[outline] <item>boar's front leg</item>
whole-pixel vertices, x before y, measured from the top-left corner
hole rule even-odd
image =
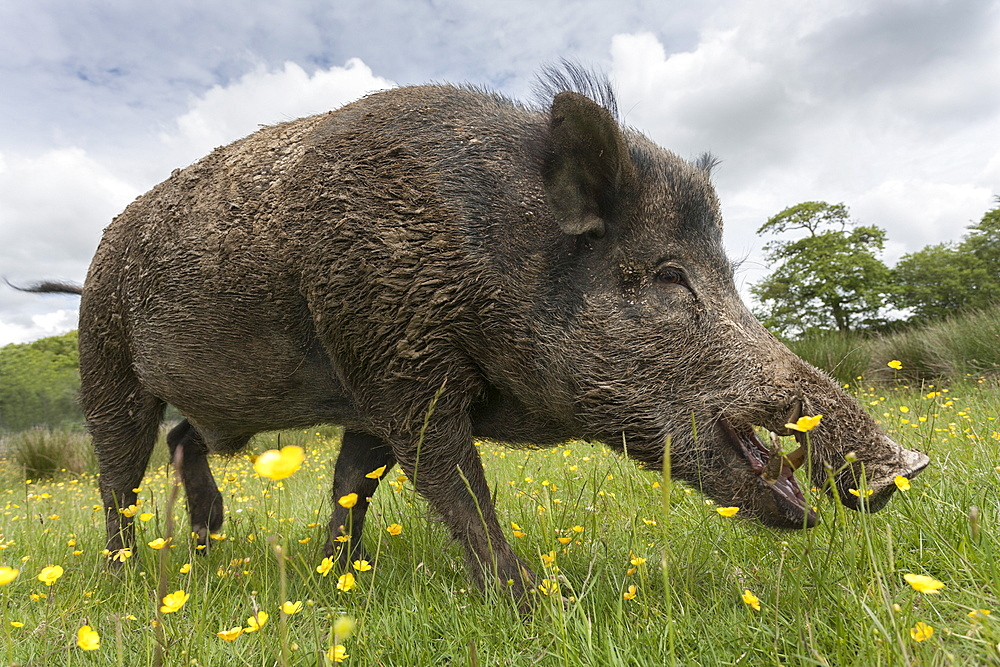
[[[480,587],[494,582],[502,589],[508,589],[525,610],[527,606],[526,592],[537,578],[528,566],[516,556],[499,525],[479,454],[473,443],[471,423],[464,417],[460,424],[434,416],[421,438],[416,432],[405,446],[396,451],[399,462],[418,490],[443,518],[453,538],[465,547],[469,567]]]
[[[181,476],[185,489],[189,511],[191,530],[197,535],[198,545],[207,545],[209,536],[219,531],[223,521],[223,499],[212,474],[207,459],[208,450],[204,440],[195,428],[185,418],[166,435],[172,462],[178,449],[182,451]]]
[[[335,466],[333,488],[333,511],[329,526],[330,536],[324,549],[327,556],[337,555],[339,565],[346,569],[355,559],[369,560],[362,541],[362,533],[370,499],[374,494],[382,478],[396,462],[392,449],[381,439],[361,432],[346,430],[343,436],[340,452]],[[337,501],[352,493],[357,494],[356,505],[347,509]],[[382,466],[386,467],[378,477],[367,477]]]

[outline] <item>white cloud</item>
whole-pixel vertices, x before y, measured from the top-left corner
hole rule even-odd
[[[374,75],[371,69],[358,58],[350,58],[344,66],[318,70],[311,75],[294,62],[286,62],[281,70],[269,71],[262,66],[227,87],[215,86],[191,104],[189,111],[176,120],[176,129],[162,136],[165,143],[184,154],[186,162],[200,158],[214,148],[250,134],[261,126],[282,122],[335,109],[374,91],[395,87],[394,82]]]
[[[33,272],[35,263],[40,261],[49,269],[56,268],[68,278],[82,279],[81,268],[85,268],[96,245],[100,230],[139,192],[135,187],[76,147],[49,151],[34,157],[0,155],[0,243],[4,273],[9,276]]]
[[[986,84],[959,54],[980,54],[989,71],[1000,58],[984,46],[990,33],[963,19],[942,18],[934,8],[899,6],[895,16],[859,2],[827,13],[779,0],[756,0],[739,13],[721,12],[702,27],[698,42],[690,50],[669,53],[657,37],[648,33],[615,35],[611,44],[612,72],[619,89],[619,104],[626,121],[685,158],[709,149],[723,160],[715,176],[727,224],[727,243],[737,257],[747,257],[745,277],[751,283],[766,272],[759,252],[765,241],[753,233],[768,218],[788,206],[812,199],[846,203],[860,222],[888,229],[887,261],[928,244],[959,238],[966,226],[992,207],[1000,161],[994,144],[981,138],[1000,136],[1000,88],[995,80]],[[942,19],[963,27],[944,37],[933,30]]]
[[[63,334],[76,328],[78,313],[77,309],[61,309],[55,311],[32,316],[29,323],[24,325],[0,320],[0,347],[13,343],[24,343],[44,337]]]
[[[138,189],[89,156],[82,149],[73,148],[48,151],[37,156],[0,155],[0,276],[18,285],[43,280],[62,280],[82,283],[99,239],[101,231],[122,208],[139,193]],[[75,327],[77,297],[57,297],[20,293],[0,284],[0,345],[63,332]]]
[[[766,111],[777,108],[784,93],[773,72],[753,54],[742,48],[740,30],[734,29],[705,33],[696,50],[667,55],[657,38],[649,33],[615,35],[611,43],[612,74],[622,98],[625,121],[641,128],[648,128],[655,139],[685,157],[716,147],[725,149],[740,139],[733,134],[747,128],[748,119],[766,117]]]
[[[0,154],[0,275],[20,284],[46,279],[82,282],[101,235],[101,231],[128,203],[172,169],[202,157],[215,147],[246,135],[265,125],[337,108],[375,90],[393,87],[395,83],[377,76],[359,59],[349,59],[344,67],[321,69],[309,76],[302,67],[290,62],[274,72],[259,68],[226,87],[217,86],[192,102],[188,111],[174,121],[171,131],[125,159],[107,158],[103,164],[76,147],[48,151],[32,157]],[[0,293],[0,345],[68,331],[75,326],[76,309],[51,311],[55,297],[24,294],[2,287]]]
[[[984,211],[991,207],[992,194],[989,189],[970,185],[932,182],[915,178],[885,180],[867,192],[858,194],[853,201],[852,214],[864,223],[870,222],[889,229],[908,230],[905,238],[891,238],[885,259],[893,263],[903,254],[942,240],[942,229],[946,232],[944,240],[957,240],[964,232],[965,227],[980,220]]]
[[[90,157],[82,149],[73,148],[48,151],[37,156],[0,155],[0,276],[18,284],[50,279],[82,282],[103,228],[139,192],[136,188]],[[75,327],[77,297],[53,297],[16,292],[2,284],[0,293],[0,345],[61,333]]]

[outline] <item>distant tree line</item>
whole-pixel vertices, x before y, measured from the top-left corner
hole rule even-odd
[[[83,416],[77,400],[80,383],[78,365],[77,332],[73,331],[64,335],[46,338],[25,344],[11,344],[0,348],[0,431],[19,431],[38,425],[59,426],[82,425]]]
[[[764,324],[780,335],[795,337],[814,331],[876,331],[932,322],[963,312],[985,309],[1000,303],[1000,197],[978,223],[970,225],[960,240],[932,245],[903,256],[892,269],[881,260],[886,238],[885,230],[873,225],[860,225],[851,219],[846,205],[809,201],[786,209],[765,222],[757,233],[777,235],[792,232],[801,235],[797,240],[775,239],[764,245],[765,260],[775,267],[771,274],[750,288],[759,305],[754,312]]]

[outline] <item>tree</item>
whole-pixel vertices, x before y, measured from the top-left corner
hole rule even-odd
[[[886,232],[877,226],[860,226],[851,221],[846,205],[821,202],[806,202],[786,209],[768,220],[757,232],[776,234],[805,230],[809,235],[795,240],[772,240],[763,247],[766,260],[776,266],[771,275],[750,288],[760,305],[755,314],[770,328],[784,335],[797,335],[813,328],[848,331],[883,323],[880,313],[891,290],[891,273],[879,257],[884,247]]]
[[[998,206],[991,210],[986,212],[980,222],[969,227],[969,233],[965,235],[960,245],[961,249],[977,257],[982,263],[994,282],[1000,284],[1000,195],[995,199]]]
[[[28,344],[12,344],[0,348],[0,430],[21,430],[37,425],[57,426],[82,423],[83,417],[76,399],[79,387],[77,336],[75,331],[61,336],[45,338]]]
[[[892,300],[899,309],[911,309],[911,321],[939,320],[962,311],[988,308],[1000,301],[1000,206],[987,212],[979,223],[969,227],[969,231],[959,243],[946,243],[929,246],[903,256],[893,270],[893,280],[897,286]]]

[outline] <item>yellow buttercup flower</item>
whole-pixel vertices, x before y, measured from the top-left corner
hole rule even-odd
[[[304,448],[291,445],[278,450],[267,450],[257,457],[254,463],[254,468],[258,475],[275,481],[284,479],[292,475],[300,468],[305,457]]]
[[[356,579],[352,573],[348,572],[339,577],[336,587],[339,591],[347,592],[356,586]]]
[[[189,563],[184,563],[179,570],[180,574],[185,574],[189,572],[191,568],[191,564]]]
[[[350,656],[343,645],[337,644],[329,649],[326,654],[326,656],[329,661],[339,663],[343,661]]]
[[[355,560],[352,564],[355,570],[361,572],[368,571],[372,569],[372,565],[366,560]]]
[[[169,545],[171,539],[157,538],[155,540],[148,542],[148,546],[152,548],[157,550],[162,549]]]
[[[645,564],[647,558],[635,556],[633,553],[630,557],[630,563],[634,566],[639,566]]]
[[[908,573],[904,575],[904,580],[908,582],[913,588],[919,592],[927,594],[937,594],[944,585],[942,582],[927,576]]]
[[[216,633],[222,639],[229,642],[233,641],[241,635],[244,631],[243,627],[238,626],[227,630],[220,631]]]
[[[895,475],[894,482],[897,488],[901,491],[908,491],[910,488],[910,484],[909,479],[901,475]]]
[[[384,474],[386,469],[386,465],[383,465],[369,473],[365,475],[366,478],[377,479],[381,478]]]
[[[39,581],[43,582],[48,586],[52,586],[64,573],[64,569],[58,565],[48,566],[43,568],[37,577]]]
[[[394,523],[387,526],[386,531],[392,536],[397,536],[401,534],[402,530],[402,526],[398,523]]]
[[[721,516],[729,518],[736,515],[740,508],[735,506],[729,507],[719,507],[715,509]]]
[[[761,610],[760,600],[749,590],[744,590],[742,597],[743,602],[753,608],[754,610],[759,611]]]
[[[78,647],[86,651],[96,650],[100,648],[100,635],[88,625],[84,625],[78,630],[77,643]]]
[[[281,610],[284,614],[288,615],[292,615],[297,613],[301,611],[303,607],[303,603],[299,600],[300,601],[287,601],[281,604]]]
[[[354,507],[358,500],[358,494],[353,492],[343,496],[338,499],[338,504],[345,508],[349,509]]]
[[[887,363],[887,366],[894,369],[895,370],[900,370],[902,366],[901,362],[898,360],[892,360]]]
[[[19,574],[19,570],[8,566],[2,566],[0,569],[0,586],[9,584],[17,578]]]
[[[558,590],[558,585],[555,581],[548,579],[543,579],[537,587],[538,591],[547,596],[555,594]]]
[[[252,616],[247,618],[247,627],[244,628],[244,632],[253,632],[259,630],[267,623],[269,616],[265,611],[258,611]]]
[[[784,427],[801,432],[807,432],[815,428],[820,422],[822,418],[821,414],[813,416],[805,416],[801,417],[794,423],[786,423]]]
[[[112,560],[116,560],[123,563],[130,558],[134,554],[130,548],[124,548],[118,550],[111,554]]]
[[[860,490],[852,488],[848,489],[848,491],[850,494],[860,498],[862,494]],[[871,496],[875,491],[872,489],[866,489],[864,492],[865,497]]]
[[[636,597],[637,593],[637,587],[634,585],[629,585],[627,591],[623,595],[623,600],[632,600]]]
[[[176,612],[182,608],[190,596],[182,590],[178,590],[173,593],[168,594],[162,598],[162,605],[160,608],[160,613],[172,613]]]
[[[909,630],[912,640],[920,642],[928,639],[933,635],[934,631],[933,627],[921,621]]]
[[[333,566],[333,561],[332,557],[325,557],[319,566],[317,566],[316,571],[325,577],[331,570]]]
[[[150,512],[146,512],[139,514],[137,518],[141,521],[147,522],[154,518],[154,514]]]

